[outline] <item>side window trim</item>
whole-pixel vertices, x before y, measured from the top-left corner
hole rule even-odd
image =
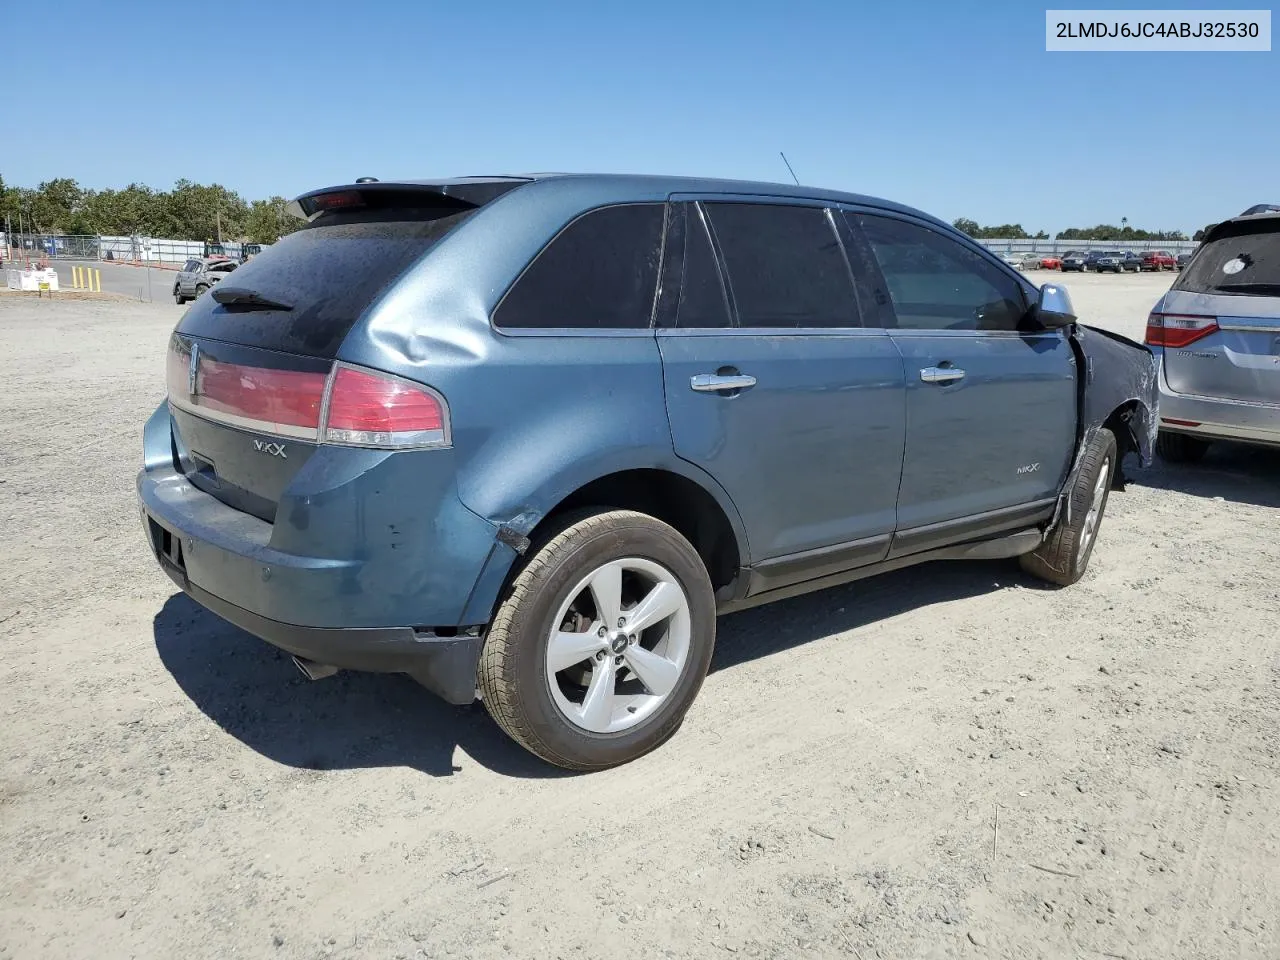
[[[688,206],[693,209],[697,219],[701,224],[710,242],[720,282],[721,291],[725,301],[730,321],[729,329],[739,329],[740,325],[737,304],[728,275],[726,260],[714,227],[703,208],[703,200],[698,200]]]
[[[883,274],[869,242],[854,219],[857,209],[841,205],[832,210],[833,219],[844,246],[854,280],[855,290],[859,296],[860,314],[864,328],[883,330],[895,329],[897,325],[896,311],[888,291],[887,280]],[[855,259],[859,269],[854,269]]]

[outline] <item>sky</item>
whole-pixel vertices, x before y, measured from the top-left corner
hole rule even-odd
[[[62,175],[94,190],[139,182],[166,189],[178,178],[225,184],[250,199],[298,193],[368,175],[388,179],[541,171],[635,172],[789,180],[778,151],[785,151],[802,183],[890,198],[949,220],[964,216],[984,224],[1019,223],[1031,231],[1127,221],[1142,228],[1195,230],[1260,202],[1280,202],[1280,53],[1047,53],[1044,4],[993,0],[981,4],[796,0],[784,2],[508,2],[221,0],[211,3],[69,0],[38,8],[0,0],[0,21],[14,28],[27,13],[56,32],[53,41],[5,44],[9,128],[0,137],[0,173],[9,185],[28,186]]]

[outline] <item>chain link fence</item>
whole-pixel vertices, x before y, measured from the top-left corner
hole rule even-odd
[[[189,259],[217,255],[240,259],[243,255],[256,253],[266,245],[244,244],[237,242],[202,242],[131,236],[81,236],[77,235],[7,234],[0,233],[0,254],[7,260],[98,260],[177,267]]]

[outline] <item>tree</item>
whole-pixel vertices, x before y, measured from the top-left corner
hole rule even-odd
[[[245,239],[254,243],[272,243],[301,226],[303,222],[287,214],[285,198],[278,196],[274,196],[266,200],[255,200],[250,204],[245,225]]]
[[[959,218],[953,222],[953,226],[958,230],[976,239],[1049,239],[1048,234],[1043,231],[1039,231],[1034,235],[1027,232],[1021,224],[1008,224],[989,226],[980,226],[976,221],[966,218]]]

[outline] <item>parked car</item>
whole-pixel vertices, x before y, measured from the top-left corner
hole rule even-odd
[[[1024,252],[1018,255],[1020,259],[1020,268],[1025,269],[1043,269],[1043,254],[1036,252]]]
[[[1113,272],[1118,273],[1122,272],[1123,267],[1124,253],[1117,251],[1092,251],[1086,259],[1085,268],[1096,272]]]
[[[1087,268],[1088,253],[1076,251],[1071,251],[1064,254],[1061,261],[1061,271],[1068,272],[1076,271],[1085,272]]]
[[[1032,282],[946,223],[894,202],[815,188],[666,177],[579,175],[338,186],[302,195],[291,207],[309,220],[192,304],[178,323],[167,353],[168,397],[145,425],[138,489],[144,529],[160,567],[199,604],[284,650],[314,679],[340,668],[406,672],[453,704],[480,699],[507,734],[549,763],[586,771],[626,762],[673,735],[703,682],[713,652],[717,615],[929,560],[1016,557],[1032,575],[1063,586],[1083,576],[1126,451],[1149,457],[1155,412],[1154,359],[1146,347],[1077,323],[1064,288]]]
[[[1148,251],[1143,254],[1143,268],[1150,271],[1171,270],[1177,270],[1177,260],[1172,254],[1166,251]]]
[[[1125,251],[1121,263],[1121,269],[1125,272],[1132,272],[1137,273],[1141,272],[1144,261],[1143,255],[1132,251]]]
[[[1214,440],[1225,439],[1280,446],[1280,212],[1243,215],[1216,225],[1207,235],[1195,255],[1150,313],[1146,338],[1160,360],[1159,453],[1173,462],[1199,461]]]
[[[1179,253],[1176,258],[1176,269],[1180,271],[1189,263],[1192,256],[1192,254],[1183,252],[1185,253]]]
[[[996,254],[1005,264],[1015,269],[1024,269],[1024,259],[1022,254],[1010,252],[1005,252]]]
[[[1063,261],[1061,257],[1053,254],[1046,254],[1041,259],[1041,268],[1046,269],[1061,270],[1063,267]]]
[[[173,295],[176,303],[181,305],[200,296],[236,269],[238,263],[225,257],[190,258],[177,274],[173,290]]]

